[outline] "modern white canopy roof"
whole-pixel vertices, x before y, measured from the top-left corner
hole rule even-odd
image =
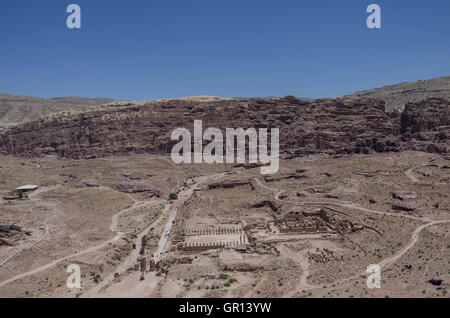
[[[38,185],[23,185],[25,186],[21,186],[17,188],[16,187],[16,191],[33,191],[37,189],[38,187]]]

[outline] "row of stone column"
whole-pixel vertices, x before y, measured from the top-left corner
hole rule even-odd
[[[239,239],[239,241],[222,241],[214,243],[184,243],[183,247],[235,247],[241,245],[247,244],[248,243],[247,239],[245,235],[241,235]]]
[[[155,263],[155,262],[152,258],[149,262],[145,257],[141,257],[143,258],[138,259],[138,263],[136,264],[135,269],[136,271],[140,270],[143,273],[148,272],[146,271],[153,272],[158,271],[160,266],[159,267],[159,263]]]
[[[221,228],[217,229],[202,229],[186,230],[185,233],[187,235],[225,235],[240,234],[242,233],[242,229],[234,228]]]

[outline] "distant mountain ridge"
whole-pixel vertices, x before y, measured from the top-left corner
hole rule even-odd
[[[355,93],[350,96],[377,99],[383,100],[386,104],[386,111],[391,113],[394,109],[399,112],[403,111],[406,104],[419,102],[431,98],[439,98],[450,99],[450,76],[446,76],[427,80],[421,80],[413,82],[407,82],[375,89],[368,91],[363,91]]]
[[[0,94],[0,130],[28,122],[38,120],[52,114],[67,111],[84,111],[89,107],[112,103],[116,101],[108,98],[85,98],[77,97],[41,98]],[[395,110],[400,113],[404,110],[406,104],[411,103],[417,103],[432,98],[437,98],[450,99],[450,76],[446,76],[423,81],[408,82],[384,87],[366,91],[357,92],[346,97],[366,98],[382,100],[386,103],[386,112],[390,113]],[[200,102],[219,100],[238,100],[242,98],[222,98],[211,96],[197,96],[193,97],[177,98],[177,100],[197,101]],[[301,98],[296,99],[308,102],[313,102],[313,99]],[[257,99],[269,101],[275,97],[267,98],[257,98]]]
[[[11,126],[29,121],[33,121],[51,114],[67,110],[84,110],[90,107],[113,102],[113,99],[105,98],[93,98],[67,97],[53,98],[49,99],[23,96],[18,96],[6,94],[0,94],[0,128]]]

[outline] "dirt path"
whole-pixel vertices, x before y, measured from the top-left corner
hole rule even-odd
[[[39,188],[28,195],[30,199],[31,200],[32,200],[39,196],[40,194],[54,190],[57,190],[58,188],[58,186],[52,186],[50,187],[39,187]]]
[[[112,217],[112,222],[110,228],[111,232],[119,233],[117,230],[118,226],[119,218],[124,214],[136,209],[145,207],[151,205],[162,203],[162,200],[153,200],[155,201],[151,201],[145,202],[146,201],[141,202],[137,201],[133,204],[133,206],[120,212]]]
[[[9,260],[23,252],[24,250],[29,249],[34,247],[40,243],[49,236],[50,232],[49,233],[48,219],[46,219],[44,223],[45,227],[45,232],[43,236],[37,241],[31,244],[22,248],[16,252],[10,255],[6,258],[0,262],[0,267],[1,267],[6,264]],[[37,190],[29,195],[29,198],[33,200],[40,201],[40,200],[35,198],[39,196],[39,194],[50,191],[56,189],[57,189],[56,185],[55,187],[42,187]],[[49,205],[54,212],[55,208],[55,204],[48,204],[48,207]],[[37,216],[36,219],[37,221]]]
[[[114,283],[114,273],[125,274],[127,270],[134,264],[139,256],[138,250],[135,250],[116,268],[114,272],[109,275],[98,285],[85,292],[81,297],[86,298],[102,297],[125,298],[133,298],[148,297],[163,280],[163,276],[158,277],[153,273],[148,273],[145,281],[140,281],[141,273],[133,273],[123,278],[119,283]],[[149,229],[167,217],[167,220],[156,251],[154,257],[155,262],[160,261],[166,251],[168,239],[172,230],[173,223],[176,218],[178,210],[190,199],[198,186],[207,181],[213,178],[224,176],[224,173],[215,175],[200,177],[198,181],[184,190],[180,192],[178,199],[172,203],[168,202],[165,206],[163,212],[150,226],[139,233],[137,241],[140,241],[144,235],[146,235]]]
[[[286,201],[280,200],[280,196],[285,191],[270,187],[264,184],[258,179],[255,178],[257,184],[263,188],[275,192],[275,200],[282,202],[301,205],[308,204],[330,205],[354,209],[370,213],[407,218],[422,221],[427,223],[420,226],[414,230],[410,242],[399,251],[392,256],[384,260],[378,264],[382,269],[386,269],[402,257],[412,248],[413,248],[419,239],[421,232],[426,228],[436,225],[450,223],[450,220],[434,220],[396,213],[378,211],[361,207],[351,202],[340,203],[332,202],[302,202]],[[326,285],[310,285],[304,275],[310,275],[304,269],[304,273],[300,279],[300,282],[297,289],[288,294],[287,297],[291,297],[303,290],[309,290],[321,288]],[[334,282],[334,284],[341,284],[355,280],[366,274],[366,272],[364,272],[346,279]],[[404,173],[414,182],[419,182],[411,173],[411,171],[416,168],[411,168]],[[302,264],[303,269],[310,267]]]
[[[433,220],[431,220],[427,218],[412,216],[414,215],[407,215],[400,213],[387,212],[374,210],[361,207],[353,203],[345,203],[325,202],[305,202],[305,204],[316,204],[327,205],[325,204],[332,205],[347,208],[354,209],[362,211],[369,213],[383,215],[391,216],[395,217],[399,217],[416,220],[425,222]]]
[[[300,276],[300,280],[297,286],[298,289],[310,288],[315,286],[308,283],[307,279],[310,273],[309,268],[310,266],[306,256],[307,252],[308,254],[309,248],[308,250],[304,250],[297,252],[287,252],[287,254],[292,254],[291,258],[299,259],[298,260],[298,264],[301,266],[302,270],[302,275]],[[287,247],[282,247],[284,248],[280,250],[282,251],[286,251]],[[296,255],[298,257],[292,257],[292,256]]]
[[[421,181],[417,179],[413,174],[414,169],[418,168],[417,167],[413,167],[405,171],[405,175],[409,178],[408,179],[414,183],[418,183]]]
[[[23,247],[23,248],[16,252],[8,256],[7,258],[0,262],[0,267],[1,267],[9,261],[9,260],[23,252],[24,250],[29,249],[34,247],[40,243],[49,236],[49,227],[46,219],[44,226],[45,224],[45,233],[39,240],[28,246]]]
[[[121,263],[97,285],[83,293],[81,296],[83,298],[90,298],[99,297],[99,295],[106,297],[119,297],[119,295],[113,296],[116,295],[107,289],[113,284],[115,280],[115,273],[118,273],[120,275],[124,275],[130,267],[134,265],[140,255],[140,249],[136,248],[126,257],[122,263]],[[145,228],[137,234],[136,242],[140,242],[142,240],[143,236],[147,234],[152,227],[156,226],[166,215],[167,209],[167,204],[162,213]],[[133,279],[133,284],[139,283],[140,275],[134,280],[133,274],[123,279],[126,281]],[[132,283],[127,283],[129,284],[125,286],[128,286]]]
[[[167,246],[167,241],[171,232],[173,224],[176,218],[179,207],[180,208],[190,199],[193,194],[195,189],[202,183],[215,176],[212,176],[208,178],[204,178],[200,181],[190,186],[185,190],[181,192],[178,199],[174,201],[172,205],[167,212],[168,218],[167,222],[159,242],[157,249],[155,253],[154,260],[155,262],[159,262],[165,250],[166,244]]]
[[[180,193],[180,197],[174,203],[168,213],[169,218],[166,224],[165,230],[159,242],[157,251],[155,254],[155,262],[160,261],[160,256],[164,253],[168,238],[170,234],[175,217],[176,219],[178,209],[182,207],[192,196],[195,191],[195,189],[199,187],[203,183],[215,178],[225,176],[225,172],[213,175],[200,177],[196,183],[190,186],[185,190]]]
[[[0,283],[0,288],[8,284],[13,282],[27,277],[41,272],[49,269],[55,266],[64,261],[74,258],[97,251],[109,246],[111,244],[118,241],[124,237],[124,234],[120,232],[116,232],[118,224],[118,218],[123,214],[127,212],[131,211],[135,209],[155,202],[151,201],[149,202],[135,202],[132,207],[123,210],[118,213],[112,217],[111,231],[116,234],[113,238],[96,246],[90,247],[80,252],[60,258],[52,262],[42,266],[40,266],[29,271],[15,276]]]
[[[18,275],[0,283],[0,288],[8,284],[13,282],[27,277],[36,274],[53,267],[64,261],[84,255],[101,249],[105,247],[109,246],[110,243],[113,243],[121,239],[123,235],[118,233],[114,238],[103,243],[99,245],[94,246],[84,250],[81,252],[70,255],[56,260],[52,262],[29,271]]]
[[[384,260],[378,264],[381,268],[385,268],[389,266],[394,263],[409,251],[417,242],[419,238],[421,233],[425,228],[441,224],[450,223],[450,220],[445,220],[441,221],[433,221],[429,223],[423,225],[419,227],[414,231],[411,239],[409,243],[403,248],[393,256]]]
[[[415,176],[414,176],[413,172],[415,172],[415,169],[423,168],[427,167],[431,167],[432,165],[428,164],[431,162],[429,161],[428,163],[422,164],[411,168],[405,171],[405,176],[413,183],[417,183],[428,184],[422,182]],[[440,182],[433,182],[435,183],[430,183],[430,185],[434,185],[441,186],[441,185],[446,186],[448,185],[448,183]]]
[[[384,260],[378,264],[382,270],[386,270],[388,268],[402,257],[412,248],[413,248],[419,239],[421,233],[424,229],[432,226],[441,224],[450,223],[450,220],[443,221],[434,221],[423,225],[419,227],[414,231],[411,239],[409,243],[403,248],[392,256]],[[333,285],[337,285],[346,284],[358,279],[361,279],[361,277],[367,275],[365,271],[351,277],[336,281],[332,282]],[[310,285],[310,287],[303,288],[297,289],[293,291],[286,295],[286,297],[292,297],[302,291],[312,290],[316,289],[320,289],[325,286],[329,286],[329,284],[324,284],[320,285]],[[300,283],[299,286],[303,286]]]
[[[276,200],[283,203],[287,203],[301,205],[307,205],[305,204],[314,205],[330,205],[347,208],[350,208],[370,213],[399,217],[403,217],[405,218],[423,221],[433,221],[426,218],[417,217],[410,215],[405,215],[400,213],[386,212],[369,209],[361,207],[352,202],[339,202],[317,201],[305,201],[301,202],[293,201],[282,200],[279,198],[284,191],[282,190],[270,187],[264,184],[258,179],[255,179],[258,185],[268,190],[276,192],[275,199]]]

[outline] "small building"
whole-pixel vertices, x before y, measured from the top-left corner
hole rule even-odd
[[[21,186],[15,189],[16,191],[23,192],[30,192],[34,191],[38,189],[38,186],[36,185],[23,185],[25,186]]]

